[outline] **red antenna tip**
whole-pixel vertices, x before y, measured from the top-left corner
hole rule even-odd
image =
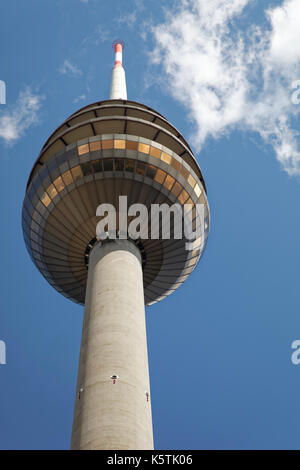
[[[117,40],[113,41],[112,46],[115,51],[116,51],[116,47],[119,45],[121,45],[121,46],[124,51],[125,47],[125,43],[124,41],[120,39],[115,39]]]

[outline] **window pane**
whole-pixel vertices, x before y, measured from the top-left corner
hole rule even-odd
[[[172,190],[171,189],[174,183],[175,179],[169,175],[168,174],[164,183],[164,185],[168,190]]]
[[[63,190],[65,186],[62,180],[61,176],[60,176],[53,181],[55,182],[53,182],[58,192],[62,191]]]
[[[44,207],[48,207],[49,203],[50,205],[51,200],[48,195],[47,193],[44,193],[41,199],[42,203],[46,206]]]
[[[115,170],[118,171],[123,171],[124,169],[124,159],[115,159]]]
[[[138,149],[140,153],[141,152],[147,154],[149,153],[150,146],[147,144],[139,143]]]
[[[145,170],[146,166],[144,162],[137,161],[139,162],[137,162],[136,173],[139,174],[143,175],[145,174]]]
[[[81,164],[81,165],[84,177],[85,176],[87,176],[92,174],[92,166],[90,162],[88,162]]]
[[[150,164],[147,168],[147,177],[150,177],[148,178],[154,179],[156,171],[157,170],[156,167],[155,167],[151,165]]]
[[[137,150],[138,146],[138,142],[134,141],[129,141],[131,140],[127,141],[126,142],[126,148],[132,150]]]
[[[97,173],[102,172],[102,161],[100,160],[94,160],[96,161],[92,161],[92,165],[94,170],[94,173]]]
[[[150,153],[150,155],[156,158],[160,158],[161,150],[155,147],[151,146]]]
[[[89,145],[87,144],[85,144],[78,147],[78,154],[80,155],[85,154],[89,152]]]
[[[198,184],[196,184],[195,188],[194,186],[194,190],[195,192],[197,197],[199,197],[201,193],[201,190]]]
[[[184,177],[186,180],[189,176],[189,173],[187,169],[182,165],[180,172]]]
[[[104,159],[103,162],[104,171],[113,171],[113,159]]]
[[[134,172],[135,166],[135,161],[131,159],[126,159],[126,163],[125,165],[126,171],[130,172]]]
[[[66,188],[64,184],[61,176],[60,176],[53,181],[53,183],[59,193],[61,191]]]
[[[51,199],[52,199],[57,195],[57,191],[53,184],[51,184],[47,189],[47,191]]]
[[[172,157],[168,154],[164,152],[162,152],[161,155],[161,160],[168,164],[170,164]]]
[[[90,151],[96,151],[101,149],[101,146],[100,141],[96,141],[98,142],[92,142],[88,145],[90,145]]]
[[[188,178],[188,182],[193,189],[194,187],[196,183],[196,182],[192,175],[190,174]]]
[[[114,148],[119,149],[125,149],[125,140],[114,140]]]
[[[64,173],[63,173],[62,177],[65,184],[66,185],[68,185],[72,183],[73,181],[72,176],[70,171],[69,170]]]
[[[180,169],[181,163],[179,162],[173,157],[171,162],[171,166],[177,171],[181,170]]]
[[[183,189],[183,190],[180,194],[178,198],[182,205],[183,204],[184,204],[186,200],[187,200],[189,196],[187,192]]]
[[[83,176],[82,171],[79,165],[75,167],[71,169],[71,170],[73,177],[74,181],[76,181],[82,178]]]
[[[162,184],[165,178],[166,174],[165,172],[159,169],[158,169],[155,177],[155,181],[156,181],[161,184]]]
[[[182,186],[177,182],[176,182],[173,187],[172,189],[172,193],[176,196],[178,196],[178,195],[182,189]]]
[[[111,140],[103,140],[102,143],[102,149],[112,149],[113,147],[113,141]]]

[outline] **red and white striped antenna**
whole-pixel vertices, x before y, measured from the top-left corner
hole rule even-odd
[[[115,60],[114,67],[122,66],[122,53],[125,48],[125,44],[123,40],[117,39],[113,42],[113,44],[112,45],[115,52]]]
[[[112,73],[111,87],[110,92],[110,99],[120,99],[127,100],[127,94],[125,72],[122,63],[122,53],[125,47],[125,42],[117,38],[112,45],[114,49],[115,53],[115,61]]]

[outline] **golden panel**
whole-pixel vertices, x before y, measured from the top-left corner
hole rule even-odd
[[[188,179],[190,173],[189,172],[186,168],[182,165],[180,172],[186,180],[187,179]]]
[[[75,167],[71,169],[71,170],[73,177],[74,181],[78,181],[77,180],[82,178],[83,176],[83,174],[80,166],[79,165]]]
[[[188,182],[193,189],[196,183],[196,181],[191,174],[188,176]]]
[[[177,182],[176,182],[173,187],[172,189],[172,193],[177,197],[181,190],[182,190],[182,186]]]
[[[90,145],[90,151],[96,151],[101,149],[101,145],[100,141],[96,141],[98,142],[90,142],[89,147]]]
[[[51,199],[55,198],[56,194],[57,196],[57,191],[54,185],[52,184],[51,183],[47,189],[47,191]]]
[[[172,157],[168,154],[164,152],[162,152],[161,155],[161,160],[168,164],[170,164],[170,163],[172,159]]]
[[[64,173],[63,173],[62,177],[65,184],[66,185],[72,184],[73,181],[72,176],[70,171],[69,170]]]
[[[194,208],[194,203],[190,197],[186,202],[186,204],[189,204],[193,206]]]
[[[155,147],[151,146],[150,153],[150,155],[156,158],[160,158],[161,150]]]
[[[102,140],[102,149],[112,149],[113,147],[113,140]]]
[[[172,158],[171,165],[176,171],[179,171],[181,166],[181,163],[179,162],[174,158]]]
[[[78,155],[82,155],[88,153],[89,151],[89,144],[85,144],[78,147]]]
[[[195,193],[197,197],[199,197],[201,193],[201,190],[198,184],[196,184],[196,186],[194,188]]]
[[[138,146],[138,142],[134,141],[127,140],[126,143],[126,148],[130,150],[137,150]]]
[[[169,175],[168,174],[164,182],[164,186],[169,190],[171,190],[172,187],[174,183],[175,179]]]
[[[41,199],[42,203],[46,206],[44,207],[48,207],[48,206],[51,202],[51,200],[46,192],[45,192],[42,197]]]
[[[165,178],[166,174],[165,172],[159,169],[158,169],[156,174],[155,177],[155,181],[156,181],[161,184],[162,184]]]
[[[65,185],[64,184],[61,176],[60,176],[54,180],[53,183],[55,186],[58,192],[61,192],[65,187]]]
[[[198,203],[203,204],[205,204],[205,198],[203,194],[203,192],[200,197],[200,199]]]
[[[126,141],[124,140],[119,140],[115,139],[114,142],[114,148],[119,149],[125,149],[125,145]]]
[[[186,200],[187,200],[189,196],[187,192],[183,189],[179,196],[178,197],[178,198],[182,205],[183,204],[184,204]]]
[[[139,152],[141,152],[147,154],[149,153],[150,145],[141,143],[139,143],[138,148]]]

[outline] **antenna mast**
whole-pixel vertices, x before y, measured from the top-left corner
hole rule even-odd
[[[127,100],[126,80],[125,73],[124,69],[122,65],[122,52],[124,48],[125,44],[122,40],[117,39],[113,44],[113,47],[115,51],[115,61],[112,74],[110,93],[110,99],[120,99]]]

